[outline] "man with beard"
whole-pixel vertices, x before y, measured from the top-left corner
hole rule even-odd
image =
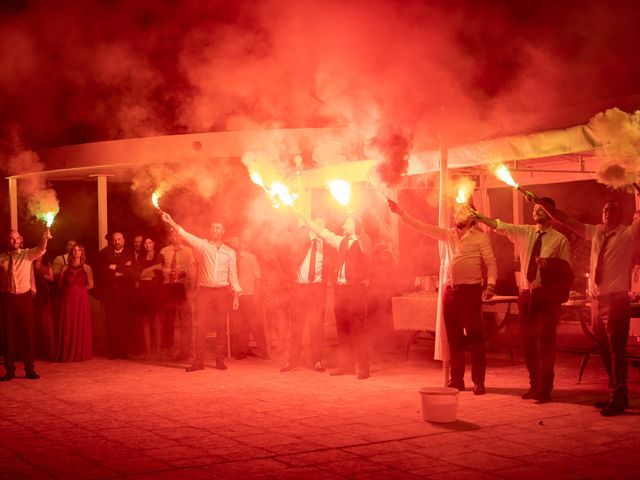
[[[550,402],[553,387],[556,343],[556,331],[562,304],[568,297],[567,282],[570,286],[573,279],[570,264],[569,244],[566,237],[552,227],[552,218],[538,202],[533,209],[533,219],[536,225],[515,225],[489,218],[475,211],[476,218],[501,234],[505,235],[515,244],[520,260],[520,292],[518,302],[520,318],[520,330],[525,360],[529,375],[530,389],[522,395],[522,399],[535,399],[537,404]],[[543,198],[545,204],[556,205],[552,198]]]
[[[627,361],[626,354],[630,324],[630,302],[628,293],[630,285],[631,264],[640,238],[640,219],[634,215],[633,223],[629,226],[622,224],[623,212],[619,203],[611,201],[606,203],[602,210],[602,224],[592,225],[580,222],[549,203],[530,194],[531,201],[539,202],[552,217],[584,238],[591,242],[589,289],[591,300],[591,316],[602,362],[609,379],[610,396],[608,400],[595,402],[595,405],[603,416],[615,416],[623,413],[629,405],[627,382]]]
[[[107,355],[109,359],[121,358],[126,359],[129,354],[128,347],[131,340],[132,328],[130,311],[132,284],[132,270],[134,262],[133,254],[124,248],[125,240],[121,232],[116,231],[111,236],[109,245],[100,251],[96,272],[101,286],[101,294],[105,309],[105,316],[107,343]]]
[[[399,215],[404,222],[426,235],[443,243],[445,247],[445,266],[443,306],[443,316],[450,352],[450,379],[448,386],[465,391],[464,375],[465,369],[465,345],[469,346],[471,351],[473,391],[476,396],[486,394],[485,383],[486,364],[485,341],[485,331],[482,320],[481,311],[483,298],[487,300],[494,296],[497,273],[497,265],[488,236],[477,228],[471,210],[465,205],[459,206],[455,216],[455,228],[447,229],[427,224],[406,213],[395,201],[388,200],[391,211]],[[483,293],[483,264],[487,270],[487,285]]]

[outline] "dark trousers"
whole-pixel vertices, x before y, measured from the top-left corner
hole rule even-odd
[[[226,355],[227,320],[227,316],[230,310],[232,299],[230,291],[227,287],[215,288],[200,286],[195,301],[197,319],[196,340],[196,348],[194,364],[203,364],[205,355],[206,345],[206,340],[208,332],[213,330],[216,334],[215,349],[215,357],[216,361],[223,361]]]
[[[21,339],[19,352],[24,363],[25,372],[34,371],[34,297],[31,291],[23,294],[3,294],[4,322],[3,335],[5,356],[4,361],[6,373],[11,374],[15,373],[16,347],[16,338]]]
[[[163,308],[163,345],[169,348],[173,347],[175,343],[174,332],[176,319],[179,318],[180,324],[180,331],[179,354],[188,356],[192,353],[193,331],[193,321],[191,304],[187,296],[185,285],[180,283],[164,284],[165,296],[167,303]]]
[[[258,348],[258,354],[262,357],[268,357],[268,349],[264,324],[263,317],[258,307],[255,297],[252,295],[241,295],[239,298],[239,306],[238,310],[231,313],[231,317],[234,325],[235,335],[235,354],[241,356],[246,355],[249,350],[249,342],[250,336],[252,334]]]
[[[336,285],[335,290],[334,309],[341,362],[341,367],[348,370],[353,370],[356,364],[361,373],[369,374],[369,340],[366,322],[367,300],[367,289],[365,285]]]
[[[320,282],[315,284],[295,284],[292,306],[292,311],[288,361],[292,364],[300,363],[304,326],[308,324],[310,345],[309,361],[314,364],[322,361],[324,345],[324,324],[326,293],[326,286]]]
[[[622,407],[627,397],[627,362],[626,353],[629,333],[630,317],[630,303],[627,291],[598,296],[593,299],[591,305],[592,323],[594,327],[594,331],[599,347],[602,362],[609,377],[610,401]]]
[[[520,315],[519,326],[525,363],[529,373],[530,386],[542,395],[549,395],[553,388],[556,347],[556,331],[560,313],[561,305],[558,301],[553,299],[553,292],[548,292],[543,289],[536,289],[531,292],[521,292],[518,301]]]
[[[486,368],[485,335],[481,314],[482,302],[482,287],[480,283],[475,285],[463,285],[447,286],[444,293],[443,302],[443,315],[450,352],[450,372],[452,382],[462,383],[465,371],[465,348],[469,347],[471,352],[472,378],[473,384],[484,385]]]
[[[132,337],[134,330],[132,326],[131,306],[129,301],[129,297],[126,293],[125,289],[118,287],[109,290],[105,295],[104,301],[106,330],[107,348],[109,358],[128,358],[129,350],[129,344],[132,343]]]

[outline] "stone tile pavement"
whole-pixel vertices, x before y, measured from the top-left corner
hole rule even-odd
[[[373,365],[372,377],[363,381],[350,377],[332,377],[303,368],[281,375],[278,363],[252,359],[229,362],[229,371],[210,369],[186,374],[182,366],[167,362],[109,361],[100,357],[80,364],[38,363],[39,381],[19,379],[0,385],[0,478],[133,478],[137,479],[212,478],[271,479],[540,479],[638,479],[640,468],[640,375],[637,369],[629,369],[632,407],[624,416],[603,419],[592,406],[593,400],[606,396],[605,377],[597,359],[589,364],[582,385],[576,385],[580,356],[559,354],[554,402],[540,406],[519,397],[526,387],[523,364],[512,366],[498,356],[490,360],[487,383],[489,393],[483,397],[461,392],[457,423],[435,425],[422,420],[419,387],[441,385],[441,366],[424,354],[410,360],[389,356]]]

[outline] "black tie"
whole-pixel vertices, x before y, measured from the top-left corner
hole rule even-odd
[[[540,231],[536,240],[533,247],[529,261],[527,272],[527,280],[531,283],[535,281],[537,275],[538,265],[536,260],[540,256],[542,244],[542,237],[547,233]]]
[[[317,248],[317,239],[313,239],[312,241],[310,257],[308,275],[308,283],[314,283],[315,279],[316,268]]]
[[[595,274],[595,284],[598,285],[602,282],[604,263],[604,258],[609,241],[615,234],[617,232],[613,232],[605,236],[597,259]]]
[[[14,267],[14,256],[11,254],[9,254],[9,259],[7,273],[7,291],[11,293],[16,293],[15,291],[14,272],[13,273]]]

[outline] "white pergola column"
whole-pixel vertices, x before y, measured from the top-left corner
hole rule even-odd
[[[108,232],[108,218],[107,185],[107,180],[110,175],[90,175],[97,178],[98,209],[98,248],[101,249],[107,246],[107,241],[105,237]]]
[[[445,269],[446,246],[439,242],[440,258],[439,284],[438,291],[436,327],[436,338],[434,356],[435,359],[443,361],[443,383],[445,387],[448,383],[450,374],[450,357],[448,341],[444,325],[443,312],[443,300]],[[450,215],[448,198],[447,193],[447,186],[449,177],[448,164],[448,148],[442,143],[440,150],[440,162],[439,201],[438,222],[440,228],[448,228]]]
[[[13,230],[18,230],[18,206],[17,183],[17,179],[12,177],[8,178],[9,188],[9,195],[10,217],[10,228]]]

